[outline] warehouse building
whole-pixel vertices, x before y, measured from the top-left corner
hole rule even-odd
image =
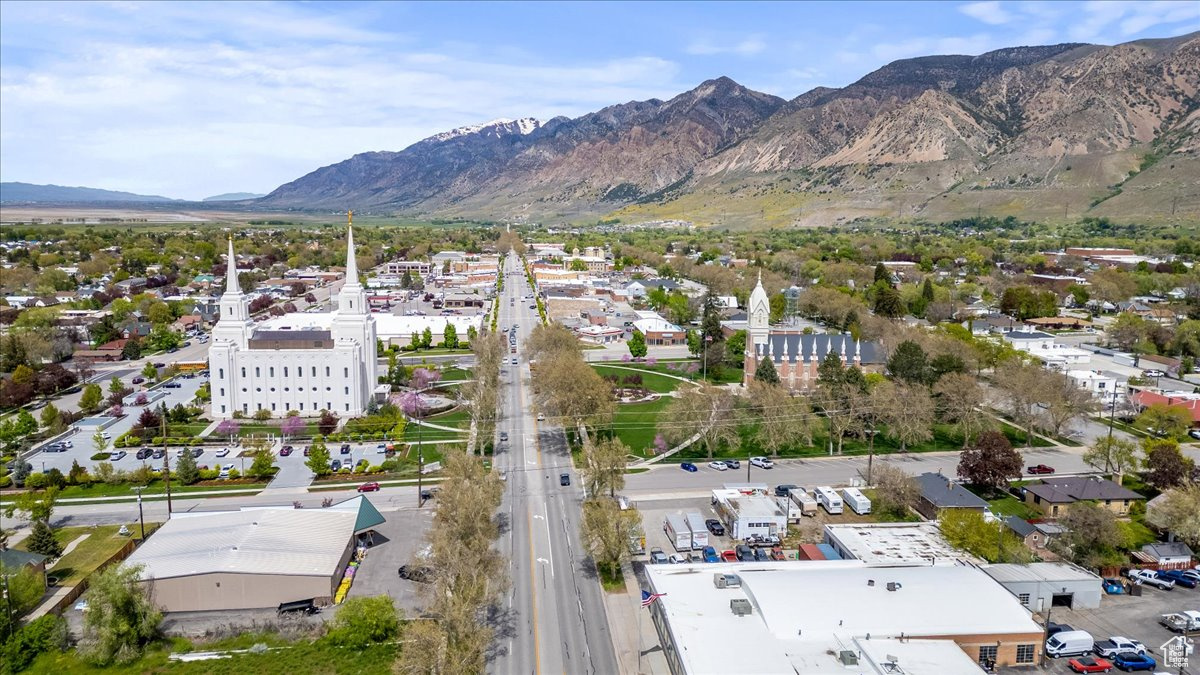
[[[234,610],[277,607],[280,603],[311,599],[319,605],[330,601],[359,543],[359,534],[366,535],[384,519],[366,498],[358,497],[326,509],[250,508],[241,511],[176,514],[128,558],[127,565],[142,565],[141,579],[150,589],[155,604],[165,612]]]
[[[831,545],[843,559],[854,559],[873,564],[898,564],[902,565],[921,564],[955,564],[961,561],[976,563],[983,562],[946,541],[935,522],[911,523],[826,525],[824,529],[824,543]]]
[[[648,591],[660,595],[649,607],[670,670],[674,675],[731,673],[880,674],[934,675],[982,673],[981,663],[997,667],[1035,665],[1042,648],[1043,630],[1011,594],[975,565],[870,565],[857,561],[777,562],[647,566]]]
[[[1061,607],[1075,609],[1095,609],[1099,607],[1102,588],[1102,578],[1068,562],[1038,562],[1029,564],[996,564],[984,566],[984,571],[1016,597],[1020,603],[1033,612],[1044,612],[1051,607]]]

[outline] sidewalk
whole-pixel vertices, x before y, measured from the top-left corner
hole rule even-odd
[[[623,673],[635,673],[639,675],[668,675],[670,671],[661,650],[657,633],[648,611],[640,606],[640,586],[630,563],[626,562],[622,565],[626,586],[626,593],[616,593],[602,592],[619,670]]]

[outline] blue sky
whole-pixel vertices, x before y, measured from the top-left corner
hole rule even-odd
[[[725,3],[368,3],[0,2],[0,177],[5,181],[81,185],[195,199],[227,191],[265,192],[316,168],[369,150],[397,150],[436,132],[496,118],[576,116],[617,102],[676,95],[709,78],[726,75],[750,87],[790,99],[817,85],[842,86],[893,60],[931,54],[976,54],[1004,46],[1077,42],[1109,44],[1200,30],[1200,2],[1145,2]]]

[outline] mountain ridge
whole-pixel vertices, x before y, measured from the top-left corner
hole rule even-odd
[[[181,200],[155,195],[143,195],[127,192],[77,186],[65,186],[50,184],[34,184],[22,182],[1,182],[0,187],[0,203],[37,203],[41,202],[56,203],[117,202],[175,202]]]

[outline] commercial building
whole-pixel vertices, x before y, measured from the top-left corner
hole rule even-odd
[[[786,509],[780,507],[774,498],[759,494],[746,494],[740,489],[718,489],[712,491],[713,508],[724,523],[731,539],[745,539],[753,535],[765,536],[776,535],[782,537],[786,535],[788,515]]]
[[[668,321],[657,313],[650,311],[636,311],[637,319],[633,321],[633,329],[642,334],[647,345],[680,345],[686,343],[686,332],[683,328]]]
[[[275,607],[284,602],[312,599],[320,605],[332,598],[357,547],[357,534],[367,532],[384,520],[377,510],[362,496],[325,509],[251,508],[240,511],[176,514],[129,557],[126,564],[142,566],[141,582],[149,587],[154,603],[165,612],[230,610]]]
[[[910,675],[965,675],[982,672],[978,663],[1006,666],[1035,664],[1041,649],[1043,630],[1013,596],[975,565],[903,566],[868,565],[858,561],[807,561],[647,566],[648,591],[662,595],[649,606],[670,671],[676,675],[745,673],[866,674],[903,673]],[[717,587],[715,574],[736,576],[736,583]]]
[[[935,565],[956,564],[962,561],[981,562],[969,554],[953,546],[942,536],[936,523],[928,522],[913,523],[836,525],[826,525],[824,529],[824,542],[832,546],[843,559],[854,559],[873,564],[918,564]]]
[[[988,565],[983,568],[986,573],[1018,599],[1020,603],[1032,612],[1045,612],[1050,606],[1076,609],[1094,609],[1099,607],[1102,591],[1101,578],[1075,565],[1065,562],[1038,562],[1027,564],[1000,564]]]
[[[359,282],[351,228],[348,232],[346,281],[339,292],[339,311],[329,316],[328,328],[306,327],[288,331],[278,330],[268,325],[255,325],[250,316],[248,296],[242,292],[238,283],[232,237],[229,241],[227,287],[220,301],[220,318],[214,328],[208,356],[211,376],[211,415],[218,419],[230,419],[236,412],[247,415],[266,409],[274,417],[283,417],[293,410],[309,417],[324,409],[346,416],[364,414],[377,382],[376,321],[369,309],[364,288]]]

